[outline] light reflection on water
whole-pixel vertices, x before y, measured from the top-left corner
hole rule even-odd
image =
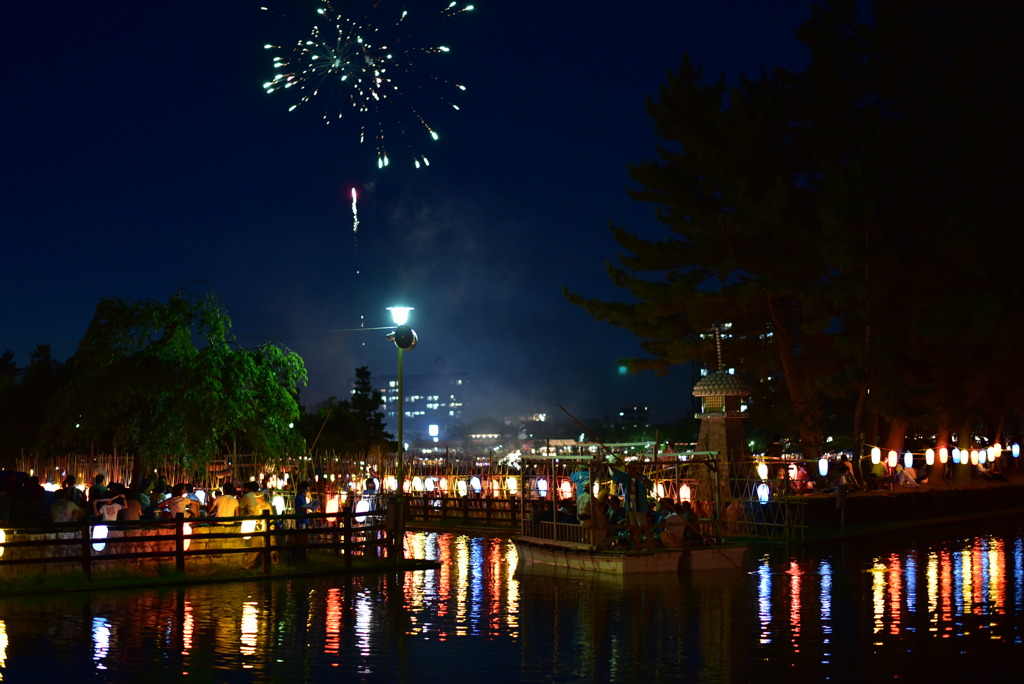
[[[508,681],[743,681],[797,672],[802,679],[844,681],[964,674],[1024,653],[1024,540],[1018,527],[979,534],[864,541],[793,548],[770,546],[753,549],[742,572],[618,579],[517,574],[515,551],[508,540],[435,533],[410,533],[406,554],[441,561],[441,569],[394,575],[308,578],[208,585],[176,589],[112,591],[0,600],[0,673],[5,681],[35,681],[41,671],[49,678],[115,682],[145,672],[149,681],[308,681],[336,676],[363,681],[444,681],[474,676],[492,684]]]

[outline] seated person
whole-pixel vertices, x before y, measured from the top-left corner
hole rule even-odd
[[[909,487],[915,487],[919,486],[917,482],[914,479],[909,469],[904,468],[902,465],[897,465],[893,477],[893,483],[900,486]]]
[[[579,524],[580,522],[577,516],[576,507],[571,500],[563,500],[559,506],[557,518],[557,522],[567,524]]]
[[[184,484],[180,483],[173,486],[171,498],[166,499],[155,506],[155,509],[164,517],[174,518],[179,513],[183,513],[185,517],[198,517],[199,513],[199,503],[186,495],[186,489]]]

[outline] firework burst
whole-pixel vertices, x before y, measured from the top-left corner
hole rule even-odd
[[[275,76],[263,85],[267,93],[295,88],[299,98],[288,111],[320,103],[324,122],[329,123],[348,116],[358,119],[359,142],[370,142],[375,146],[378,168],[389,165],[388,149],[400,139],[405,139],[412,162],[418,168],[429,163],[427,156],[417,151],[420,142],[439,140],[439,136],[420,109],[438,103],[459,110],[451,98],[466,87],[431,74],[430,67],[432,57],[450,52],[448,47],[424,42],[429,30],[422,30],[422,24],[446,19],[473,9],[472,5],[459,6],[455,1],[432,13],[425,10],[426,0],[416,0],[416,11],[424,14],[423,21],[409,9],[413,5],[381,0],[371,1],[364,17],[344,16],[335,11],[328,0],[321,0],[317,13],[323,22],[314,26],[309,36],[298,41],[289,55],[274,56]],[[282,50],[281,46],[265,45],[268,50]]]

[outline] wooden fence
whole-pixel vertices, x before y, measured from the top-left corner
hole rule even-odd
[[[235,566],[250,569],[261,567],[266,575],[284,555],[289,562],[301,565],[311,551],[332,554],[349,568],[354,557],[400,560],[402,540],[388,532],[385,522],[386,510],[358,513],[346,508],[337,512],[300,515],[271,515],[268,511],[258,517],[212,518],[185,518],[181,514],[170,520],[110,521],[89,521],[3,528],[0,543],[0,578],[24,576],[26,571],[37,573],[56,566],[61,572],[78,566],[86,578],[91,580],[95,569],[119,567],[139,568],[141,574],[173,561],[176,572],[187,574],[189,569],[204,565],[208,568],[232,567],[232,558],[239,558]],[[301,518],[309,521],[309,527],[298,529],[295,522]]]

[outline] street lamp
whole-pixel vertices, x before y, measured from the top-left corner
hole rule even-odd
[[[395,547],[397,563],[404,553],[404,546],[402,542],[404,535],[404,453],[403,421],[404,413],[403,358],[404,351],[413,349],[419,341],[415,331],[407,324],[412,307],[395,306],[388,309],[396,326],[395,330],[388,334],[387,338],[395,344],[398,350],[397,365],[397,387],[398,391],[397,406],[397,489],[393,506],[389,507],[391,514],[388,529],[392,531],[397,541]]]

